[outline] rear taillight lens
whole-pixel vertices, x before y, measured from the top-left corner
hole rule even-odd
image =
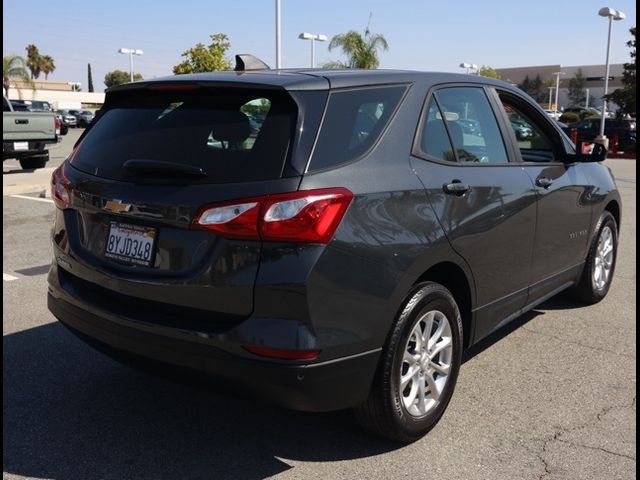
[[[60,119],[56,116],[54,116],[54,122],[56,135],[60,135],[61,129],[61,123]]]
[[[248,199],[241,201],[203,207],[197,214],[195,224],[200,227],[213,231],[224,237],[230,238],[259,239],[258,226],[262,198]]]
[[[194,221],[194,226],[214,231],[223,237],[270,241],[283,241],[326,244],[330,241],[348,208],[354,195],[346,188],[329,188],[272,195],[207,206],[200,209]]]
[[[56,206],[62,209],[69,207],[71,202],[71,189],[70,184],[64,173],[65,164],[64,163],[52,173],[51,189],[51,196]]]

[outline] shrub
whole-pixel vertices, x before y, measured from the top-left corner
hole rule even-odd
[[[580,116],[576,113],[570,112],[566,112],[561,115],[559,119],[560,122],[568,124],[575,123],[581,120]]]

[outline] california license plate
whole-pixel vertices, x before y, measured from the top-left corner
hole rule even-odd
[[[29,143],[27,142],[13,142],[14,151],[25,151],[29,149]]]
[[[125,263],[134,265],[151,266],[153,263],[155,252],[155,244],[157,236],[157,230],[154,228],[115,222],[111,222],[105,250],[105,256]]]

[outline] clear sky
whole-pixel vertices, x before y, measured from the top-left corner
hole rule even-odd
[[[599,8],[607,5],[601,0],[542,0],[525,2],[520,0],[483,1],[479,0],[440,1],[424,0],[282,0],[282,41],[283,67],[308,66],[310,61],[310,42],[297,39],[299,32],[321,33],[330,36],[352,29],[363,31],[371,15],[370,29],[385,36],[391,48],[382,54],[380,67],[441,71],[461,71],[458,64],[467,62],[496,68],[553,64],[574,65],[603,64],[606,52],[607,20],[597,15]],[[225,32],[232,42],[230,53],[250,53],[275,66],[275,0],[127,0],[4,0],[3,5],[3,55],[14,54],[26,55],[25,46],[30,43],[37,45],[41,53],[54,57],[56,69],[49,79],[80,82],[86,92],[87,64],[91,62],[95,89],[101,92],[105,73],[114,69],[129,70],[128,57],[117,52],[120,47],[143,49],[144,56],[134,58],[135,70],[147,78],[171,74],[172,66],[180,62],[182,52],[199,42],[208,43],[210,33]],[[634,0],[616,0],[610,6],[626,13],[627,20],[614,23],[612,40],[611,63],[623,63],[630,59],[625,43],[630,39],[629,28],[635,25],[636,8]],[[316,60],[318,64],[341,58],[338,51],[328,52],[326,43],[316,43]]]

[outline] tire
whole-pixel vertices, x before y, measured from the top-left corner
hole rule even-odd
[[[616,220],[610,212],[604,210],[596,226],[595,233],[593,237],[582,273],[577,283],[572,292],[574,297],[580,301],[589,304],[594,304],[600,302],[607,294],[610,288],[615,269],[618,246],[618,232]],[[611,247],[610,257],[600,255],[603,244],[607,242],[608,237]],[[606,277],[604,282],[598,282],[597,278],[598,272],[604,272]]]
[[[453,394],[462,358],[462,322],[459,310],[454,298],[448,290],[438,283],[424,282],[415,286],[409,294],[386,342],[369,396],[365,403],[355,408],[356,419],[366,428],[374,433],[399,442],[412,442],[419,439],[434,427],[442,416]],[[444,345],[448,336],[451,346],[433,355],[434,362],[416,360],[420,351],[415,332],[417,327],[426,331],[429,317],[434,324],[430,332],[437,332],[444,318],[450,329],[434,341],[435,347]],[[420,403],[420,382],[430,391],[430,398]],[[434,369],[437,364],[440,370],[443,364],[449,364],[448,375],[438,374]],[[418,393],[414,404],[406,405],[410,401],[415,387]],[[402,387],[401,382],[402,376],[412,379]],[[440,396],[433,395],[433,378]],[[410,363],[405,356],[405,352],[413,358]],[[419,372],[414,375],[409,375],[409,369]],[[438,389],[437,382],[441,382]]]
[[[22,168],[28,170],[41,168],[45,167],[46,164],[49,159],[49,154],[47,151],[45,154],[35,155],[27,157],[20,158],[19,161]]]

